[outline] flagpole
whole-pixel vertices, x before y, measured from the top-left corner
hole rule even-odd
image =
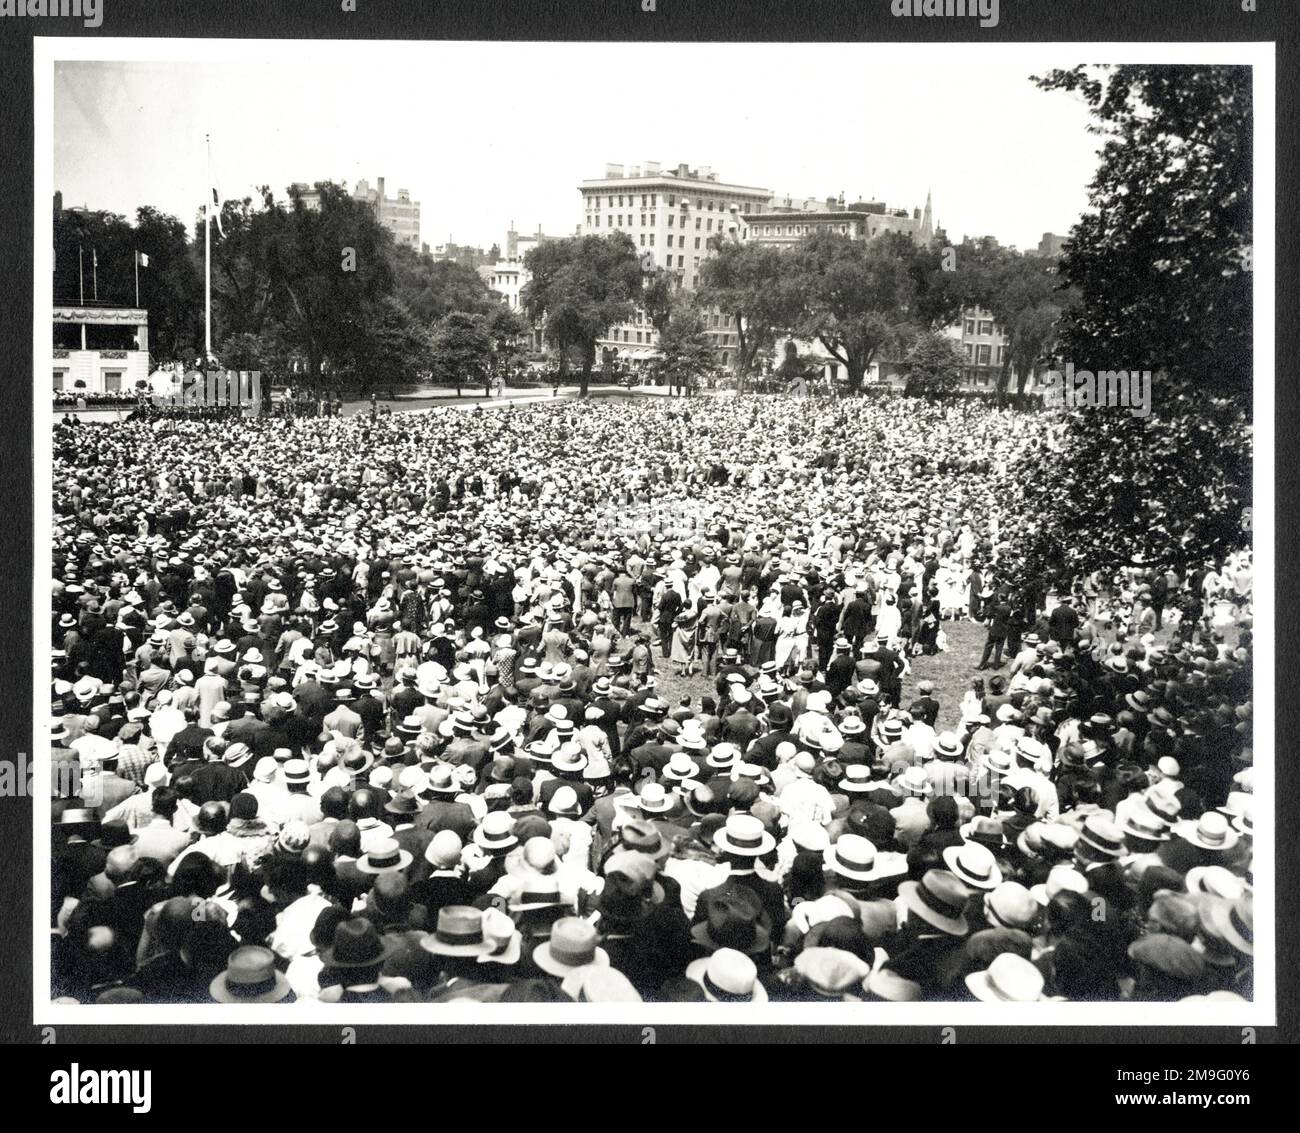
[[[204,135],[207,149],[207,183],[205,187],[205,355],[205,369],[212,357],[211,334],[211,281],[210,240],[212,197],[212,184],[210,150],[210,135]]]
[[[136,307],[139,308],[139,288],[138,284],[139,278],[139,253],[137,248],[134,255],[135,267],[135,287]]]
[[[82,246],[79,242],[79,304],[84,307],[84,255]],[[80,325],[81,339],[81,349],[85,351],[87,342],[86,324],[83,320]]]
[[[93,298],[97,303],[97,249],[92,247],[92,274]]]

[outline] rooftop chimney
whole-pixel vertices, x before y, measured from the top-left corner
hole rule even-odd
[[[382,176],[377,179],[377,188],[378,196],[382,201],[385,197],[385,180]]]
[[[605,179],[621,179],[623,176],[624,168],[622,164],[614,163],[606,163]]]

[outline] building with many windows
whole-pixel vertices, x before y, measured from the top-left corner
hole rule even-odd
[[[627,233],[648,265],[671,273],[680,287],[693,291],[699,286],[701,265],[709,254],[709,242],[712,237],[739,238],[740,215],[760,213],[771,199],[771,190],[721,181],[710,167],[691,168],[685,164],[663,170],[656,161],[637,166],[607,165],[604,177],[579,184],[583,210],[580,234],[605,236],[617,231]],[[617,352],[618,359],[642,363],[657,354],[657,335],[644,312],[638,312],[632,321],[613,327],[598,346]],[[712,312],[706,315],[706,330],[722,365],[728,366],[737,337],[728,317]]]
[[[391,232],[396,243],[420,252],[420,204],[411,200],[408,189],[399,189],[396,199],[387,197],[385,191],[385,179],[381,176],[373,189],[365,178],[357,182],[351,194],[354,199],[366,201],[370,204],[379,222]],[[291,185],[291,192],[309,208],[319,209],[320,193],[316,185],[298,182]]]
[[[399,187],[396,198],[389,198],[385,192],[385,178],[379,177],[375,188],[371,188],[367,180],[363,179],[356,184],[353,195],[357,199],[365,200],[371,204],[380,223],[392,233],[396,243],[409,247],[417,252],[421,249],[420,230],[420,204],[411,200],[409,190]]]
[[[871,238],[889,232],[899,232],[921,243],[928,243],[934,236],[931,202],[928,194],[924,209],[889,208],[884,202],[859,201],[846,205],[843,193],[838,196],[821,199],[774,198],[766,208],[739,215],[740,239],[784,247],[793,246],[805,237],[818,231],[827,231],[857,239]]]

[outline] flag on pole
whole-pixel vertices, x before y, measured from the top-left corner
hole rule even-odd
[[[213,206],[213,216],[220,235],[224,237],[224,231],[221,220],[222,202],[220,196],[218,187],[214,184],[212,188]]]
[[[148,255],[137,250],[136,255],[136,260],[137,266],[148,267],[149,265],[149,259]]]

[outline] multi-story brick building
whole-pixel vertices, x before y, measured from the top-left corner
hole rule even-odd
[[[579,184],[583,205],[581,235],[606,235],[620,230],[630,237],[647,264],[671,273],[680,287],[691,292],[699,287],[701,265],[710,253],[709,243],[712,237],[738,238],[741,214],[761,212],[771,199],[771,190],[721,181],[710,167],[691,168],[684,164],[665,171],[655,161],[639,166],[607,165],[604,177]],[[611,327],[597,348],[616,351],[620,359],[642,362],[657,354],[657,334],[644,312],[639,310],[631,321]],[[711,311],[705,315],[706,331],[722,366],[729,365],[737,336],[728,316]]]

